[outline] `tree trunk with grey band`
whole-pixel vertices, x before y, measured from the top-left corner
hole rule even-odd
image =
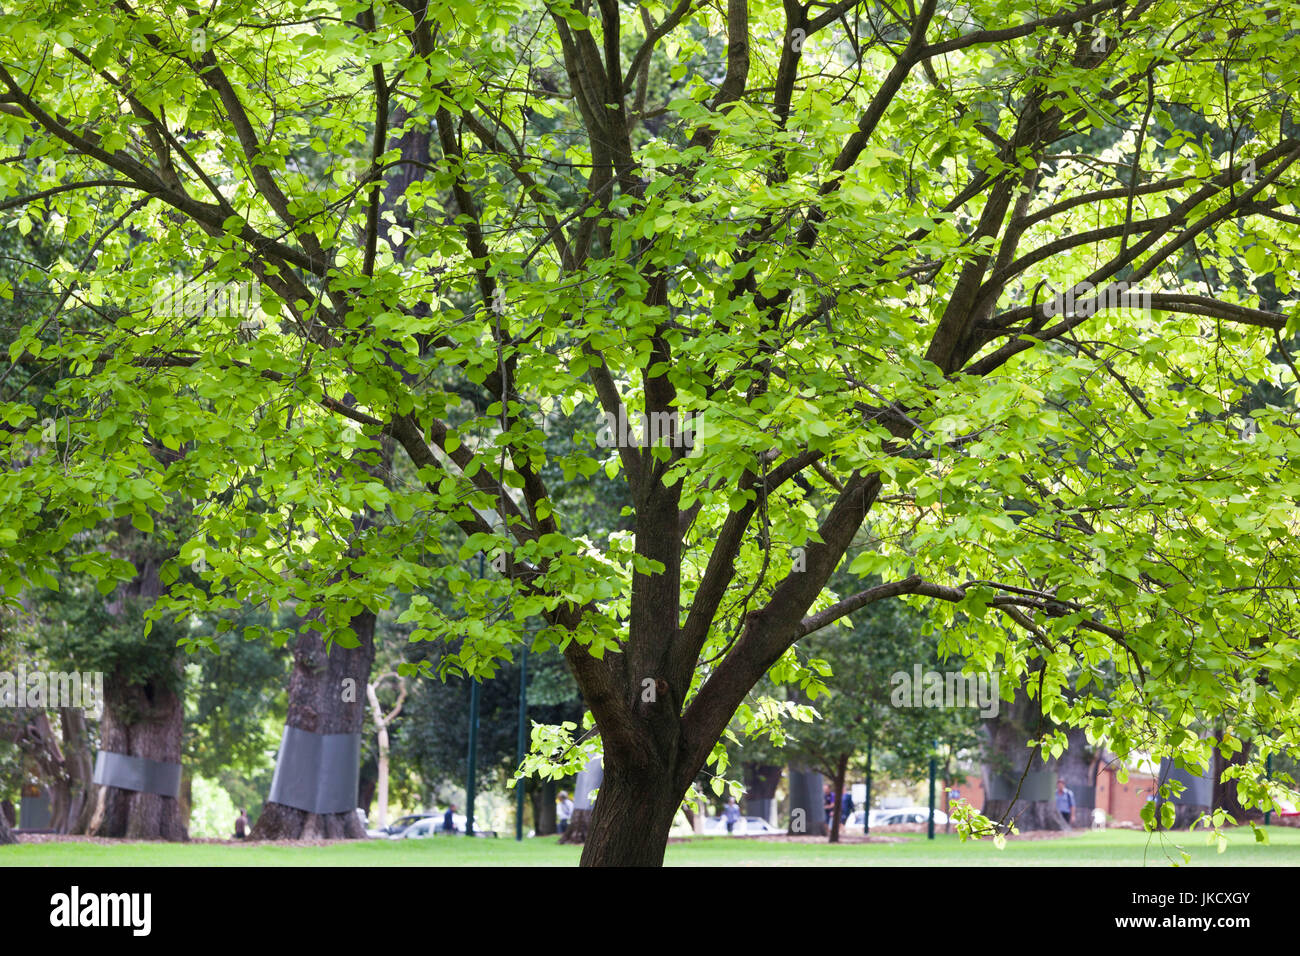
[[[294,664],[290,682],[287,726],[312,734],[329,735],[361,734],[365,726],[365,690],[374,656],[375,614],[366,610],[351,621],[360,645],[354,648],[345,648],[335,644],[328,651],[320,634],[311,629],[304,630],[294,643]],[[365,831],[355,812],[356,793],[359,776],[359,764],[350,770],[354,807],[342,812],[318,813],[268,800],[250,835],[255,840],[336,839],[364,839]]]

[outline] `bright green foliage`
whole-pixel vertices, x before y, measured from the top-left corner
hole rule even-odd
[[[648,4],[489,1],[360,4],[292,0],[195,6],[17,3],[0,18],[0,140],[0,196],[12,227],[92,250],[57,258],[49,278],[68,298],[11,336],[9,360],[57,379],[51,405],[0,394],[11,458],[27,443],[41,450],[0,480],[0,583],[8,597],[66,567],[112,582],[131,570],[102,551],[79,549],[77,533],[122,516],[177,550],[168,610],[229,609],[247,603],[320,611],[337,641],[355,612],[410,591],[411,639],[449,642],[444,671],[486,676],[517,654],[529,616],[547,618],[533,645],[563,647],[616,765],[652,754],[684,789],[758,679],[815,684],[791,644],[853,610],[825,586],[837,565],[895,587],[859,598],[927,597],[969,664],[1017,684],[1042,657],[1044,711],[1115,750],[1178,754],[1190,766],[1252,738],[1254,762],[1297,742],[1298,372],[1282,343],[1300,331],[1292,296],[1298,273],[1295,2],[1230,4],[1194,16],[1179,2],[921,1],[902,23],[898,5]],[[545,444],[555,420],[592,412],[660,415],[671,440],[653,449],[605,447],[597,421],[563,450]],[[258,285],[258,315],[169,314],[154,285],[170,277]],[[598,478],[626,484],[629,527],[597,536],[549,488]],[[1151,308],[1098,308],[1086,284],[1131,283]],[[374,480],[381,434],[402,450],[393,483]],[[173,499],[198,502],[184,534],[155,520]],[[1241,413],[1256,382],[1286,397],[1253,410],[1249,436]],[[667,719],[639,694],[647,675],[666,681]],[[475,579],[476,554],[505,555],[502,572]],[[450,613],[418,593],[438,583],[458,599]],[[1107,664],[1118,680],[1104,696],[1089,681]],[[1078,309],[1052,308],[1052,296],[1077,287]],[[1258,775],[1241,781],[1244,801],[1264,799]],[[363,531],[352,520],[365,507],[384,517]]]

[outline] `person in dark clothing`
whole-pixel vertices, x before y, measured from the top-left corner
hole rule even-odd
[[[249,819],[244,809],[241,809],[235,823],[235,830],[234,835],[235,839],[241,840],[245,840],[249,824]]]
[[[855,806],[851,792],[846,790],[843,795],[841,807],[841,824],[847,824],[853,813]]]
[[[737,823],[740,819],[740,811],[738,806],[734,797],[731,797],[722,814],[726,827],[727,833],[732,834]]]
[[[1072,814],[1076,805],[1074,795],[1066,786],[1064,780],[1058,778],[1057,782],[1056,805],[1063,819],[1064,823],[1068,826],[1072,824]]]
[[[452,803],[444,814],[442,830],[449,833],[456,833],[456,828],[454,818],[454,813],[456,809],[456,805]]]

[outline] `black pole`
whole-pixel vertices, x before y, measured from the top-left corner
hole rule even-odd
[[[1272,757],[1270,753],[1266,759],[1266,778],[1271,781],[1272,777]],[[1264,825],[1266,826],[1270,825],[1271,819],[1271,810],[1265,812],[1264,819]]]
[[[936,777],[936,758],[934,749],[932,746],[929,763],[929,815],[927,837],[932,841],[935,836],[935,825],[936,793],[935,789]]]
[[[870,823],[869,819],[871,808],[872,760],[872,747],[875,733],[871,733],[868,738],[866,773],[866,788],[864,804],[864,834],[869,834],[870,828]]]
[[[480,702],[480,682],[473,678],[471,686],[470,723],[469,729],[466,820],[466,836],[472,837],[474,833],[474,807],[476,792],[476,771]],[[483,578],[485,573],[485,555],[480,553],[478,578]]]
[[[471,685],[468,772],[466,818],[466,836],[474,836],[474,808],[476,792],[476,763],[478,738],[480,700],[480,683],[475,678]]]
[[[527,741],[527,659],[528,653],[526,645],[521,656],[517,750],[517,764],[522,765],[526,753]],[[516,807],[516,841],[523,841],[523,826],[526,778],[520,778],[516,783],[517,790]]]

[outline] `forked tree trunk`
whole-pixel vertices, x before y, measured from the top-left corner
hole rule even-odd
[[[101,750],[164,763],[180,764],[183,724],[183,699],[161,679],[133,682],[137,679],[118,671],[106,679],[104,709],[101,727]],[[98,793],[88,832],[90,836],[144,840],[182,841],[187,839],[179,798],[103,785]],[[179,682],[181,663],[176,660],[172,665]]]
[[[76,834],[85,833],[89,826],[95,807],[93,776],[93,759],[84,710],[77,708],[60,708],[60,714],[62,727],[65,770],[71,795],[65,827],[61,832]]]
[[[93,764],[82,709],[60,708],[63,738],[62,746],[45,709],[18,708],[8,711],[12,716],[0,721],[0,738],[15,743],[24,754],[35,762],[38,774],[50,797],[50,821],[47,829],[57,833],[81,833],[88,824],[92,805],[90,797]]]
[[[290,681],[287,725],[315,734],[361,734],[365,724],[366,688],[374,655],[374,613],[366,611],[352,619],[351,625],[360,643],[356,648],[344,648],[336,644],[327,652],[323,639],[314,630],[305,629],[294,644],[294,665]],[[365,831],[353,809],[338,813],[320,814],[268,801],[250,835],[255,840],[342,839],[365,839]]]

